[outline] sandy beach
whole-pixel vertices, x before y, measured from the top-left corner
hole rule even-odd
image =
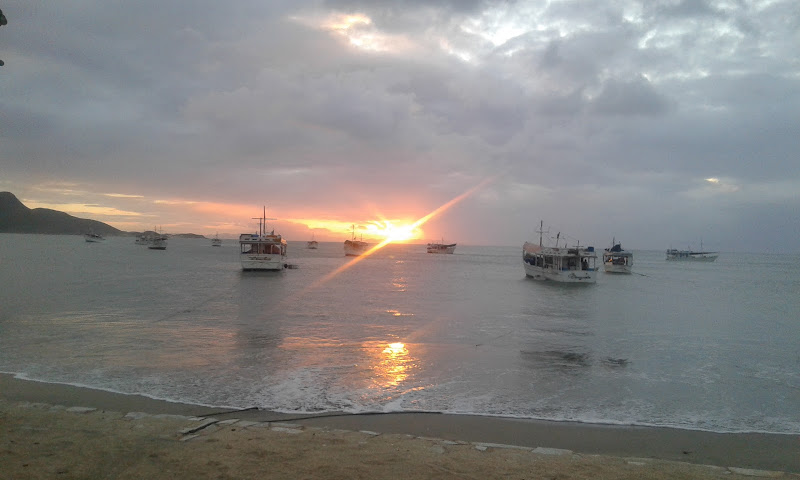
[[[0,374],[0,477],[12,479],[61,478],[209,478],[218,479],[251,478],[412,478],[624,478],[800,478],[800,439],[797,435],[722,434],[663,428],[621,427],[437,414],[324,415],[315,417],[254,410],[231,411],[162,401],[83,388],[22,380]]]

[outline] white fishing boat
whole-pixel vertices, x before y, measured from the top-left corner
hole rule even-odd
[[[442,254],[453,254],[457,244],[456,243],[452,244],[444,244],[442,238],[442,243],[427,243],[427,253]]]
[[[355,233],[354,224],[353,226],[352,239],[344,241],[344,252],[345,256],[359,256],[365,254],[369,249],[369,244],[363,241],[363,234],[360,240],[356,240]]]
[[[603,253],[603,265],[605,273],[632,273],[633,257],[633,253],[622,249],[621,243],[617,243],[614,238],[612,241],[612,247],[605,249]]]
[[[701,251],[696,251],[688,250],[668,249],[666,252],[666,260],[671,261],[685,261],[708,262],[714,262],[718,256],[718,252],[711,252],[703,251],[701,240]]]
[[[105,237],[90,230],[88,233],[84,234],[84,238],[86,242],[91,243],[100,243],[105,241]]]
[[[718,256],[717,252],[694,251],[686,250],[668,249],[666,252],[666,260],[671,261],[686,261],[709,262],[714,262]]]
[[[157,250],[165,250],[167,247],[167,242],[168,236],[164,234],[159,231],[155,231],[150,235],[148,237],[148,241],[147,245],[148,249]]]
[[[211,239],[211,245],[214,247],[220,247],[222,244],[222,239],[219,238],[217,233],[214,238]]]
[[[592,246],[582,247],[578,245],[571,247],[559,247],[560,233],[556,236],[556,246],[552,247],[543,246],[541,223],[539,244],[525,242],[523,246],[523,263],[526,275],[537,280],[546,280],[565,283],[596,283],[596,255]]]
[[[287,243],[279,234],[274,234],[274,228],[271,232],[267,233],[266,220],[276,220],[273,218],[267,219],[264,206],[264,212],[261,218],[253,218],[259,220],[259,231],[257,234],[245,233],[240,235],[239,239],[241,264],[244,271],[257,270],[282,270],[286,267]]]
[[[312,240],[308,241],[307,244],[307,248],[310,249],[318,249],[318,242],[314,239],[314,235],[312,233]]]

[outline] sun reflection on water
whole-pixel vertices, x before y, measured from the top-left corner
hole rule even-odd
[[[396,342],[385,345],[377,362],[373,368],[375,374],[373,380],[380,387],[396,387],[405,381],[409,375],[411,369],[415,360],[410,354],[404,343]]]

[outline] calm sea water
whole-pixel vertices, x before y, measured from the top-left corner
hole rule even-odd
[[[214,249],[209,240],[171,239],[165,252],[134,245],[134,238],[111,238],[104,244],[87,244],[81,237],[1,234],[0,239],[0,371],[42,381],[74,384],[164,399],[225,407],[257,407],[287,412],[431,411],[618,424],[655,425],[725,432],[753,431],[800,434],[800,256],[723,253],[714,264],[666,262],[662,251],[635,251],[634,275],[599,274],[596,286],[569,286],[538,282],[524,277],[520,248],[458,246],[455,255],[428,255],[420,245],[395,245],[354,263],[344,256],[341,243],[321,243],[319,250],[306,250],[304,242],[290,242],[290,261],[299,268],[275,273],[241,272],[233,239]]]

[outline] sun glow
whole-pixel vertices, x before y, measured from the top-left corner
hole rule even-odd
[[[402,242],[416,239],[423,238],[424,232],[411,223],[396,225],[390,220],[386,220],[379,222],[374,222],[366,226],[365,233],[370,236],[382,238],[390,242]]]

